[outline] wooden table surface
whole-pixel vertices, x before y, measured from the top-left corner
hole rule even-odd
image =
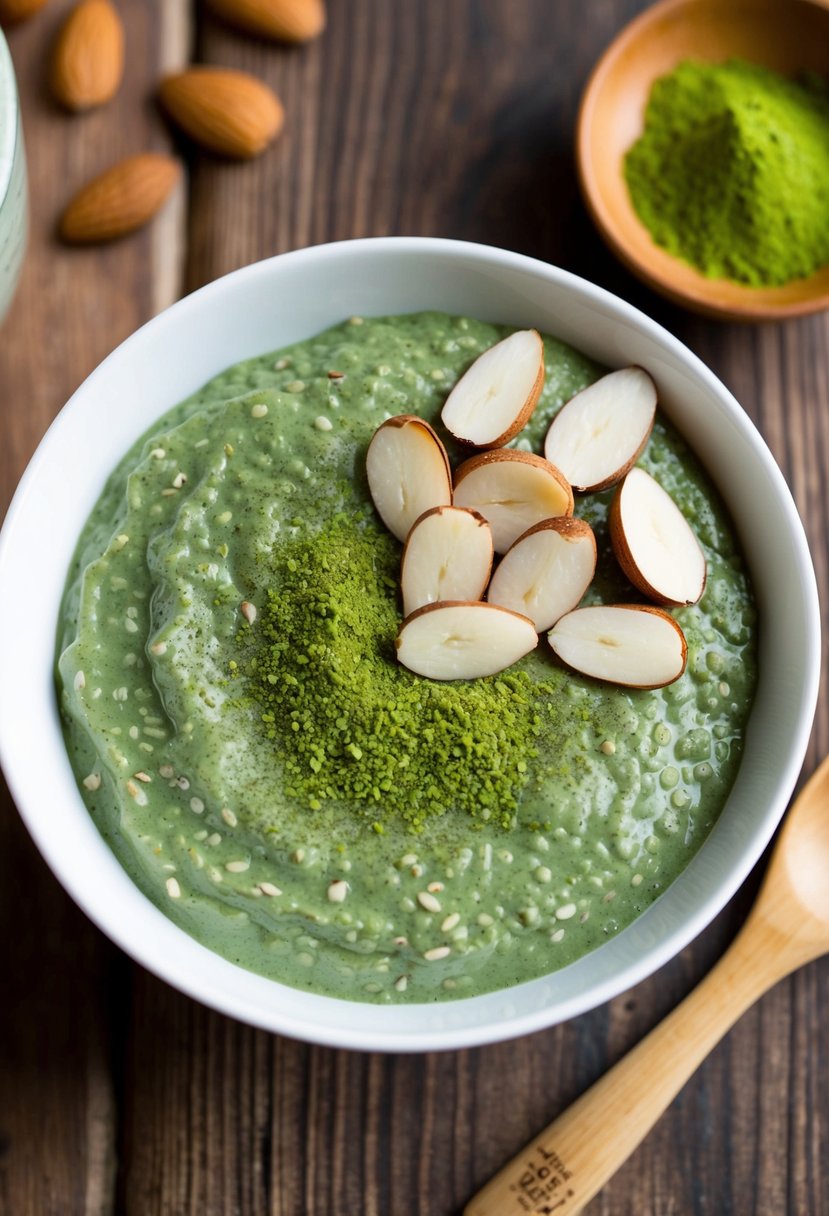
[[[821,589],[828,586],[829,328],[826,315],[785,324],[739,328],[696,318],[653,297],[618,266],[595,234],[578,196],[573,173],[573,130],[578,98],[592,64],[616,31],[643,5],[628,0],[331,0],[329,29],[321,40],[303,50],[268,46],[235,34],[181,0],[122,0],[129,47],[125,84],[113,104],[81,118],[66,118],[49,101],[44,84],[46,51],[69,0],[53,0],[37,17],[8,35],[20,82],[31,179],[31,241],[21,290],[0,335],[0,509],[5,509],[29,456],[62,403],[109,350],[176,296],[257,258],[332,239],[389,234],[443,235],[502,245],[565,266],[623,295],[677,333],[726,382],[759,426],[790,483],[809,534]],[[0,811],[0,921],[3,984],[0,1002],[0,1211],[5,1216],[223,1216],[267,1213],[271,1216],[450,1216],[506,1160],[672,1008],[718,957],[742,921],[755,880],[682,955],[636,989],[565,1025],[499,1046],[413,1058],[329,1051],[258,1032],[210,1012],[131,964],[80,914],[47,871],[5,794]],[[638,1152],[588,1208],[592,1216],[829,1214],[829,964],[821,961],[781,984],[744,1018],[692,1080]],[[172,142],[151,98],[158,74],[189,59],[249,69],[269,81],[284,100],[288,120],[281,142],[252,164],[228,165],[180,147],[191,171],[178,197],[152,228],[110,247],[68,251],[54,241],[54,222],[70,191],[121,155]],[[805,771],[829,748],[829,706],[824,688]]]

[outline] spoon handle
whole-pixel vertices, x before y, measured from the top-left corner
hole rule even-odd
[[[798,962],[786,954],[785,945],[760,917],[752,915],[735,942],[709,974],[671,1014],[497,1174],[465,1207],[463,1216],[572,1216],[583,1208],[633,1152],[695,1070],[744,1011]]]

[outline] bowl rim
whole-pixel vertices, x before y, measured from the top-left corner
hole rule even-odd
[[[657,0],[627,23],[615,36],[593,66],[583,90],[577,113],[575,142],[577,179],[586,208],[604,240],[624,266],[649,287],[672,302],[711,318],[750,322],[772,321],[805,316],[829,309],[829,283],[820,295],[799,297],[784,303],[775,300],[774,294],[780,288],[743,286],[731,280],[708,278],[683,259],[670,253],[657,244],[646,227],[637,219],[655,261],[633,251],[619,233],[612,209],[606,205],[597,184],[590,147],[595,107],[606,77],[630,44],[652,25],[675,11],[703,6],[712,7],[711,0]],[[694,275],[690,285],[677,289],[670,275],[670,262]],[[717,284],[727,283],[735,298],[721,304],[716,301]],[[829,28],[829,9],[825,0],[797,0],[801,4],[825,12]],[[799,281],[806,285],[818,276],[827,277],[825,266]],[[744,6],[749,7],[752,0],[739,0]]]
[[[759,829],[726,878],[678,925],[635,961],[571,999],[559,1003],[552,1014],[546,1005],[511,1017],[509,1021],[493,1020],[479,1025],[400,1032],[391,1027],[380,1042],[375,1028],[326,1026],[282,1016],[277,1000],[262,1011],[218,981],[206,959],[237,969],[188,936],[192,966],[184,976],[168,959],[144,924],[116,923],[96,893],[96,885],[67,866],[39,819],[36,782],[6,740],[15,709],[0,682],[0,761],[21,818],[59,882],[95,925],[137,962],[181,992],[243,1022],[288,1036],[333,1047],[402,1052],[464,1048],[508,1039],[544,1028],[595,1007],[652,974],[696,936],[726,904],[758,860],[776,828],[798,776],[808,740],[817,699],[820,670],[820,624],[815,576],[801,523],[784,478],[752,422],[722,383],[684,344],[637,309],[603,289],[566,271],[520,254],[462,241],[423,237],[383,237],[330,243],[297,250],[251,264],[211,282],[146,323],[117,347],[74,393],[45,434],[21,479],[0,534],[0,668],[13,645],[2,624],[14,621],[10,595],[3,597],[3,572],[15,547],[29,542],[18,540],[30,488],[47,453],[58,444],[65,429],[70,428],[89,386],[127,351],[144,350],[170,326],[177,327],[232,287],[268,279],[276,265],[303,267],[334,257],[359,259],[369,252],[398,257],[471,258],[488,272],[514,271],[573,292],[587,305],[596,306],[615,322],[631,323],[663,349],[673,353],[690,373],[717,397],[748,441],[777,489],[800,573],[808,657],[791,748]],[[187,935],[147,900],[148,915],[155,914],[159,935],[166,925],[178,934]],[[307,993],[309,1000],[354,1008],[355,1003]],[[446,1008],[487,999],[472,997],[441,1004]],[[128,874],[119,867],[122,883],[137,891]],[[282,991],[287,990],[275,981],[262,981]]]

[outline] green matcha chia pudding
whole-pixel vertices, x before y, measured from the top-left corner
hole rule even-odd
[[[365,449],[378,424],[397,413],[418,413],[435,425],[449,390],[473,360],[510,330],[469,319],[426,313],[383,319],[352,319],[308,341],[231,368],[162,418],[114,470],[84,530],[67,580],[58,638],[58,684],[67,745],[82,795],[101,832],[140,889],[184,930],[229,960],[294,987],[369,1002],[417,1002],[470,996],[541,976],[577,959],[629,924],[675,879],[712,829],[736,775],[755,681],[755,609],[732,526],[705,474],[674,429],[660,416],[640,463],[672,495],[693,527],[708,560],[707,586],[699,604],[671,611],[688,639],[688,667],[677,682],[648,692],[604,684],[564,669],[546,643],[499,676],[442,683],[419,678],[395,662],[401,547],[375,517],[365,478]],[[538,452],[553,414],[604,369],[553,338],[545,337],[546,382],[534,416],[512,445]],[[596,531],[600,563],[585,603],[638,601],[612,556],[606,525],[613,490],[577,498],[576,513]]]

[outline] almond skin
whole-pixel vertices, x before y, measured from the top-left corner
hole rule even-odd
[[[247,73],[219,68],[200,66],[167,77],[162,81],[159,91],[161,102],[173,121],[195,142],[216,153],[238,159],[249,159],[259,154],[282,131],[284,112],[280,101],[267,85]]]
[[[643,368],[633,365],[607,374],[579,392],[562,406],[551,422],[544,443],[544,457],[557,465],[579,493],[599,492],[621,481],[644,451],[653,428],[657,403],[657,390],[652,378]]]
[[[69,243],[95,243],[118,238],[146,224],[160,209],[178,180],[181,172],[179,163],[169,156],[155,153],[144,153],[124,159],[91,181],[78,192],[69,204],[62,217],[59,230],[62,238]]]
[[[627,604],[595,605],[575,610],[561,618],[548,634],[548,640],[555,654],[567,666],[579,673],[601,681],[632,688],[647,689],[662,687],[679,679],[685,670],[687,662],[687,644],[685,636],[679,624],[665,611],[652,605]],[[628,615],[648,615],[657,618],[674,633],[673,643],[678,649],[678,659],[666,674],[665,670],[656,678],[652,657],[643,656],[644,666],[636,676],[628,671],[628,678],[621,678],[620,673],[607,674],[607,670],[601,674],[587,666],[574,663],[571,651],[569,660],[562,655],[560,644],[562,626],[577,617],[583,620],[602,613]],[[619,641],[618,636],[613,648],[619,655],[624,651],[618,649]],[[607,616],[603,625],[607,628]]]
[[[549,630],[560,617],[576,608],[586,592],[595,574],[597,559],[595,535],[585,520],[565,516],[545,519],[531,527],[516,540],[504,556],[492,577],[487,593],[487,601],[516,611],[532,619],[539,633]]]
[[[121,84],[124,66],[124,36],[122,23],[117,11],[108,0],[82,0],[70,13],[60,30],[53,50],[50,68],[50,86],[55,99],[71,111],[82,111],[105,103],[113,97]]]
[[[513,664],[536,647],[538,639],[533,622],[521,614],[485,602],[443,601],[425,605],[413,612],[403,621],[395,643],[398,661],[417,674],[435,680],[476,679],[496,674]],[[448,647],[441,634],[455,635]]]
[[[469,366],[448,395],[441,414],[442,423],[458,442],[471,447],[488,450],[501,448],[523,429],[534,411],[543,386],[545,373],[543,340],[535,329],[515,332],[488,348]]]
[[[635,560],[623,522],[622,496],[629,478],[636,476],[652,484],[654,479],[634,467],[619,486],[611,503],[608,519],[609,534],[614,555],[623,573],[637,590],[657,604],[667,607],[683,607],[699,601],[705,589],[707,578],[707,564],[698,540],[689,524],[684,520],[683,533],[687,528],[688,544],[693,546],[694,555],[701,565],[700,580],[694,584],[692,595],[688,598],[678,598],[653,585],[647,578]],[[657,482],[655,492],[667,501],[666,506],[680,518],[682,512]],[[684,569],[690,568],[687,562]]]
[[[423,513],[435,506],[449,506],[452,502],[452,478],[448,457],[441,441],[431,426],[418,416],[401,415],[384,421],[376,430],[368,446],[365,467],[370,495],[377,511],[389,531],[401,542],[405,541],[412,526]]]
[[[530,527],[546,518],[573,514],[574,500],[572,489],[560,471],[546,460],[530,452],[508,449],[497,449],[481,453],[466,460],[455,470],[454,502],[456,506],[475,509],[486,518],[491,527],[496,552],[503,553]],[[501,469],[505,478],[514,483],[508,493],[511,503],[486,497],[481,485],[491,491],[494,473],[496,477]],[[516,500],[515,478],[520,470],[526,488],[526,470],[537,470],[529,479],[534,484],[535,498]],[[550,496],[551,485],[556,487],[557,493]],[[539,493],[539,482],[543,488]]]
[[[542,469],[553,477],[561,486],[568,500],[568,507],[564,514],[571,516],[574,508],[574,498],[572,489],[561,471],[544,458],[534,453],[516,449],[498,449],[484,451],[465,460],[455,471],[455,485],[458,486],[468,474],[483,465],[496,464],[503,461],[529,464]]]
[[[0,0],[0,22],[5,25],[11,25],[29,18],[45,6],[46,0]]]
[[[400,579],[404,616],[408,616],[424,604],[448,599],[474,601],[481,600],[490,578],[493,556],[491,531],[485,519],[478,512],[442,505],[427,510],[414,523],[408,534],[402,553]]]
[[[324,0],[207,0],[207,7],[230,24],[246,32],[266,38],[287,42],[302,43],[317,37],[325,29],[326,15]]]

